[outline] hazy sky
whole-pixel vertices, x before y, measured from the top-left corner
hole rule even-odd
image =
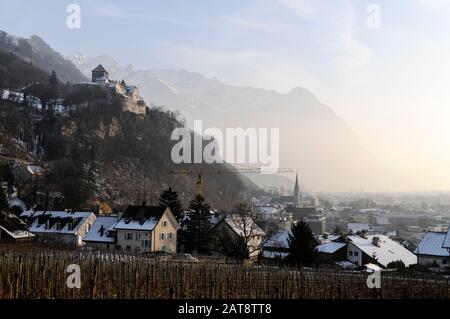
[[[284,93],[297,86],[305,87],[334,109],[357,133],[363,145],[377,157],[400,167],[411,174],[411,189],[450,189],[450,0],[387,0],[383,1],[345,0],[305,0],[141,1],[36,1],[0,0],[0,28],[10,33],[26,37],[36,33],[65,55],[76,51],[92,56],[106,53],[113,56],[122,64],[133,64],[138,68],[181,68],[217,77],[226,83],[274,89]],[[81,29],[67,29],[66,24],[66,6],[72,3],[80,4],[82,11]],[[372,3],[380,10],[380,28],[369,28],[367,21]]]

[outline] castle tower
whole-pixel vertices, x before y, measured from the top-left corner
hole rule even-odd
[[[106,83],[106,85],[109,81],[109,74],[104,67],[101,64],[99,65],[91,71],[92,73],[92,82],[95,83],[103,84]]]
[[[300,196],[300,192],[298,180],[298,174],[296,174],[296,177],[294,189],[294,193],[293,206],[296,207],[300,207],[301,201]]]

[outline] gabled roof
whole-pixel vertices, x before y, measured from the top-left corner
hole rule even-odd
[[[265,236],[265,232],[249,217],[245,216],[231,215],[227,215],[221,220],[225,223],[239,236],[243,237],[247,236]]]
[[[167,208],[158,206],[144,206],[129,206],[125,212],[122,217],[114,227],[114,229],[127,230],[145,230],[152,231],[163,215]]]
[[[366,238],[356,235],[352,235],[347,237],[350,241],[350,242],[370,257],[374,258],[377,262],[385,267],[391,262],[401,260],[407,266],[417,263],[417,256],[416,256],[401,245],[394,241],[383,235],[370,235]],[[379,246],[375,245],[373,242],[374,237],[378,237],[379,241],[378,240]]]
[[[118,216],[99,216],[91,227],[90,231],[86,235],[83,241],[88,242],[114,243],[116,239],[115,237],[111,235],[111,229],[119,220]]]
[[[445,248],[443,248],[443,244],[447,234],[443,232],[427,232],[422,239],[414,252],[417,255],[422,255],[437,256],[446,257],[450,256],[449,251]]]
[[[17,239],[21,238],[34,237],[34,235],[29,232],[26,228],[26,224],[17,217],[16,215],[3,212],[0,212],[0,229],[6,233],[13,238]]]
[[[442,247],[445,248],[450,249],[450,224],[449,227],[445,237],[443,243]]]
[[[268,248],[289,248],[288,238],[289,238],[290,231],[288,230],[283,230],[275,233],[263,244],[263,247]]]
[[[334,242],[327,242],[329,243],[322,244],[315,247],[315,251],[322,253],[327,253],[332,254],[339,250],[347,245],[346,243]]]
[[[81,226],[84,225],[88,218],[94,215],[93,212],[81,212],[59,211],[25,211],[19,217],[27,221],[28,230],[34,233],[51,233],[72,234],[76,234]]]
[[[109,74],[104,67],[101,64],[99,65],[91,71],[94,72],[103,72],[107,74]]]

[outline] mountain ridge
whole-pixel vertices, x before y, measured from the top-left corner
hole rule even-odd
[[[96,65],[101,64],[110,69],[113,77],[137,83],[143,96],[153,105],[162,105],[173,111],[179,111],[186,119],[187,125],[191,127],[194,119],[202,119],[204,127],[216,127],[224,130],[228,127],[280,127],[280,163],[282,167],[290,167],[299,171],[305,184],[309,188],[323,191],[334,190],[359,190],[369,184],[380,186],[383,182],[373,171],[382,171],[379,164],[364,148],[353,130],[328,106],[324,104],[309,90],[301,87],[296,87],[285,93],[259,88],[233,86],[220,81],[215,77],[209,78],[198,73],[185,70],[165,69],[137,70],[132,65],[122,66],[110,56],[104,55],[93,58],[85,57],[82,61],[75,61],[69,57],[86,76]]]

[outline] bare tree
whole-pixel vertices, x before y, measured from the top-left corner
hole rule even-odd
[[[232,244],[240,246],[236,251],[241,251],[245,250],[247,256],[253,256],[255,253],[260,251],[265,239],[266,233],[252,220],[252,207],[245,203],[241,203],[236,205],[231,215],[225,216],[224,221],[229,228],[238,236]]]

